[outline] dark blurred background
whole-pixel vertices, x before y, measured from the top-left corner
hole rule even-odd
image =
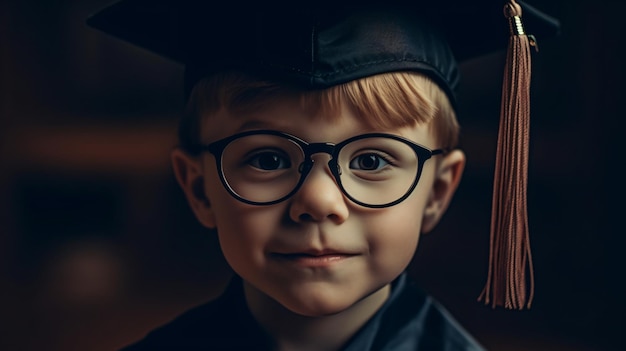
[[[230,275],[213,235],[198,226],[175,183],[169,167],[169,151],[175,144],[176,119],[182,105],[182,67],[86,27],[83,20],[90,14],[108,4],[109,0],[0,1],[0,350],[110,351],[130,342],[188,308],[216,296]],[[562,36],[539,42],[540,52],[533,56],[533,72],[529,214],[536,279],[535,303],[529,311],[496,310],[476,302],[487,273],[492,178],[499,109],[502,52],[465,64],[461,122],[464,126],[462,143],[470,161],[455,200],[437,231],[423,237],[411,272],[486,346],[493,350],[624,350],[625,315],[623,200],[622,108],[624,91],[624,1],[533,1],[535,6],[562,20]]]

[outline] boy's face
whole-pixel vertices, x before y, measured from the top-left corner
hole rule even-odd
[[[445,209],[459,179],[463,164],[462,154],[452,153],[426,162],[417,187],[405,201],[391,207],[376,209],[367,208],[354,204],[342,194],[328,168],[328,155],[320,153],[313,156],[317,161],[305,182],[293,197],[274,205],[258,206],[243,203],[229,194],[220,181],[214,157],[207,152],[197,159],[190,158],[181,152],[175,152],[173,159],[177,176],[198,219],[207,227],[216,227],[224,256],[234,271],[253,287],[295,313],[310,316],[328,315],[343,311],[366,297],[387,287],[390,282],[403,272],[413,257],[421,232],[432,229]],[[220,126],[205,131],[206,141],[211,142],[246,130],[267,129],[280,131],[294,135],[308,142],[328,142],[337,143],[353,136],[375,131],[369,128],[344,107],[339,118],[331,122],[309,115],[299,107],[298,99],[284,97],[270,107],[249,113],[234,115],[223,109],[206,121],[209,126]],[[428,126],[422,125],[382,131],[399,135],[432,149],[438,148]]]

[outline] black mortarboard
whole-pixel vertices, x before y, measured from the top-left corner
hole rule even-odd
[[[414,70],[425,72],[437,81],[448,94],[452,95],[458,82],[456,61],[462,61],[505,48],[508,36],[507,24],[502,15],[503,0],[463,1],[416,1],[398,0],[349,2],[340,0],[335,2],[276,3],[270,2],[222,2],[219,7],[210,1],[177,0],[124,0],[113,4],[88,19],[89,25],[128,42],[185,65],[187,90],[200,77],[210,72],[227,68],[243,69],[262,75],[267,75],[312,88],[323,88],[365,76],[389,71]],[[536,37],[553,36],[558,29],[558,22],[524,3],[524,22]],[[386,16],[377,8],[395,8],[395,13]],[[425,29],[426,22],[438,29],[440,33]],[[363,11],[355,15],[355,8]]]
[[[88,19],[89,25],[128,42],[185,65],[185,88],[187,93],[200,78],[216,71],[234,69],[311,89],[324,88],[367,76],[391,71],[410,70],[422,72],[432,78],[448,95],[455,105],[459,76],[457,63],[509,47],[504,85],[501,126],[498,149],[494,202],[490,267],[488,282],[482,295],[487,303],[521,309],[532,300],[532,266],[528,244],[525,201],[527,159],[527,133],[510,132],[527,126],[528,109],[529,61],[529,46],[537,40],[557,35],[560,22],[521,1],[492,0],[472,1],[457,0],[435,1],[408,0],[287,2],[245,1],[214,2],[193,0],[122,0],[107,7]],[[513,133],[515,138],[526,138],[518,142],[508,139],[506,133]],[[530,295],[525,285],[530,267]],[[519,18],[523,17],[524,26],[533,37],[526,35]],[[509,123],[523,123],[520,128]],[[518,203],[523,208],[517,208],[510,203]]]

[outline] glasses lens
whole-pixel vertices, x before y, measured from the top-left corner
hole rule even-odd
[[[296,186],[300,178],[298,167],[304,161],[304,156],[300,147],[293,141],[284,137],[273,135],[257,134],[243,137],[234,140],[227,145],[222,154],[222,170],[225,181],[233,192],[240,197],[249,201],[263,203],[277,200],[289,194]]]
[[[341,182],[345,192],[356,200],[369,205],[383,205],[396,201],[408,193],[414,185],[419,169],[418,157],[413,149],[407,144],[399,140],[383,137],[371,137],[353,141],[345,145],[341,150],[337,160],[341,170]]]

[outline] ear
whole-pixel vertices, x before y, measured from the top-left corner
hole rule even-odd
[[[450,202],[460,182],[465,164],[465,156],[463,152],[457,149],[445,154],[438,163],[432,188],[424,212],[422,224],[422,232],[426,233],[432,230],[437,224],[447,209]]]
[[[216,228],[215,216],[208,198],[205,191],[205,186],[204,169],[201,164],[201,160],[188,154],[179,148],[172,150],[171,157],[172,165],[175,176],[184,193],[189,204],[196,217],[202,225],[208,228]]]

